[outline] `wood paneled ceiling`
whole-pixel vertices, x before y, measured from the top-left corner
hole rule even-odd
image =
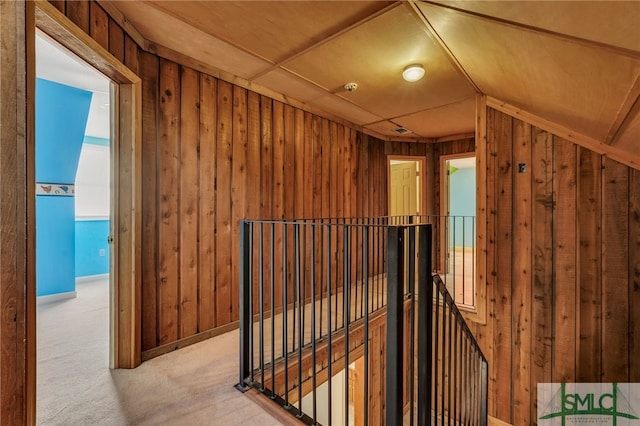
[[[353,123],[364,131],[387,140],[429,140],[474,132],[476,93],[487,95],[493,102],[504,103],[602,145],[623,149],[635,156],[640,156],[640,2],[554,1],[402,1],[115,1],[99,0],[106,10],[121,23],[145,49],[218,75],[237,84],[283,98],[309,110]],[[426,70],[425,78],[410,84],[400,77],[404,66],[420,62]],[[353,81],[359,86],[350,93],[343,86]],[[399,136],[396,128],[406,128],[412,132]]]

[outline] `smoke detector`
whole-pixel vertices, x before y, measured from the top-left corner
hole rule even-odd
[[[350,82],[352,83],[346,83],[344,87],[346,91],[351,92],[355,91],[358,87],[358,84],[354,82]]]

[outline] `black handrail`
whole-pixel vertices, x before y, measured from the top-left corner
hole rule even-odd
[[[412,217],[324,219],[285,221],[245,221],[241,222],[240,367],[238,390],[254,387],[277,402],[307,424],[333,424],[349,424],[350,403],[356,396],[349,393],[349,363],[364,357],[364,377],[357,385],[362,387],[362,408],[358,413],[367,425],[372,415],[381,416],[378,421],[396,425],[408,419],[410,424],[447,424],[451,421],[462,424],[486,424],[487,363],[445,285],[437,274],[433,279],[432,224],[424,224],[429,220],[440,223],[441,217]],[[370,323],[386,320],[386,352],[380,353],[370,349]],[[371,364],[377,361],[375,357],[385,357],[386,377],[372,382]],[[386,395],[384,408],[372,413],[369,401],[373,393]],[[333,377],[343,374],[345,386],[334,387]],[[327,410],[320,410],[318,398],[325,398]]]

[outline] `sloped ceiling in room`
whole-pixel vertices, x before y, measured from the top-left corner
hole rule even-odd
[[[73,54],[38,30],[36,34],[36,77],[93,92],[85,135],[91,136],[110,140],[110,82],[107,78],[85,63]]]
[[[488,95],[489,103],[502,104],[549,122],[593,143],[640,157],[640,2],[434,1],[385,2],[381,1],[113,1],[99,0],[106,10],[121,23],[145,49],[171,59],[189,59],[184,63],[213,72],[220,77],[259,91],[275,94],[309,110],[351,122],[364,131],[387,140],[431,140],[474,132],[476,94]],[[405,65],[421,63],[427,72],[424,78],[411,84],[400,77]],[[345,83],[357,82],[357,91],[346,91]],[[395,130],[402,127],[411,131],[400,136]]]

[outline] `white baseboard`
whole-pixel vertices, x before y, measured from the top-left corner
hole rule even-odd
[[[109,278],[109,274],[108,273],[106,274],[92,275],[88,276],[76,277],[75,280],[76,284],[79,284],[83,283],[96,281],[100,280],[104,280]]]
[[[55,302],[68,299],[77,298],[77,291],[72,291],[70,292],[58,293],[56,294],[40,296],[37,297],[37,303],[38,305]]]

